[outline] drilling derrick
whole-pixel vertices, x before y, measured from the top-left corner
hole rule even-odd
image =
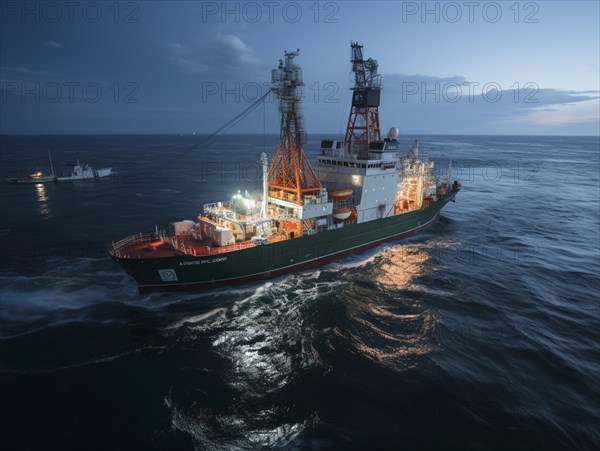
[[[272,89],[279,100],[279,109],[281,116],[280,143],[275,156],[272,161],[268,174],[268,182],[269,196],[284,199],[302,205],[304,196],[308,194],[318,194],[321,189],[321,185],[312,168],[303,150],[302,146],[305,139],[305,133],[300,104],[300,86],[303,86],[301,68],[294,61],[294,57],[298,56],[299,51],[294,52],[285,52],[285,63],[280,59],[278,67],[272,71]]]
[[[364,60],[362,52],[363,46],[356,43],[351,43],[351,54],[352,70],[355,75],[355,84],[353,88],[352,106],[348,122],[344,141],[349,154],[357,155],[358,159],[367,159],[370,141],[381,140],[380,131],[379,111],[381,84],[381,75],[377,74],[377,61],[372,59]]]

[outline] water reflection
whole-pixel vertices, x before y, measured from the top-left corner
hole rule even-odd
[[[351,292],[356,310],[352,313],[355,323],[345,330],[337,329],[341,339],[350,341],[358,354],[374,362],[400,370],[411,368],[418,364],[418,358],[429,353],[435,348],[438,319],[436,312],[423,306],[423,299],[426,295],[426,289],[417,283],[418,278],[425,275],[428,270],[426,264],[430,257],[430,249],[423,245],[402,245],[389,248],[379,255],[371,269],[376,290],[371,286],[364,287],[356,286]]]
[[[387,290],[393,290],[406,289],[411,286],[411,281],[422,275],[424,271],[423,267],[430,257],[429,249],[422,245],[398,245],[386,250],[381,257],[382,257],[380,269],[376,274],[376,282]]]
[[[45,186],[41,183],[39,183],[35,185],[36,187],[38,197],[38,201],[43,202],[47,201],[47,198]]]
[[[47,202],[49,198],[47,192],[46,187],[43,183],[39,183],[35,185],[36,189],[37,198],[39,205],[39,210],[44,220],[50,219],[52,216],[52,211]]]

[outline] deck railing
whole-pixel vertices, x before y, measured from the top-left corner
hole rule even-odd
[[[108,250],[110,254],[119,258],[130,258],[130,255],[122,254],[124,248],[140,243],[159,240],[171,246],[173,249],[188,255],[197,256],[213,255],[235,251],[257,246],[257,244],[249,240],[224,246],[212,246],[204,244],[190,245],[183,240],[169,234],[162,230],[158,230],[158,233],[154,232],[140,233],[133,235],[112,243],[112,245]],[[269,242],[280,241],[279,239],[270,239]]]
[[[120,249],[124,247],[129,245],[152,240],[159,238],[155,232],[147,232],[145,233],[140,233],[133,235],[127,237],[116,242],[113,241],[110,249],[111,253],[118,253]]]

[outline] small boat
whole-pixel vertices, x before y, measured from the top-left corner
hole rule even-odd
[[[334,210],[333,211],[333,217],[334,221],[339,222],[347,220],[351,215],[353,211],[352,208],[346,207],[342,207],[344,208],[338,208]]]
[[[103,177],[110,176],[112,172],[112,168],[104,168],[96,170],[93,167],[86,163],[81,164],[79,160],[75,160],[77,161],[67,165],[72,167],[71,173],[69,176],[59,177],[57,179],[58,182],[67,181],[86,180],[90,179],[94,179]]]
[[[35,172],[37,173],[30,174],[24,177],[18,178],[11,178],[6,180],[11,183],[24,184],[34,184],[52,182],[58,181],[54,175],[48,176],[44,176],[42,172]]]
[[[50,152],[48,152],[51,170],[51,176],[44,176],[42,172],[40,171],[27,175],[24,177],[7,179],[8,183],[27,184],[35,184],[51,182],[56,182],[57,178],[54,173],[54,170]]]

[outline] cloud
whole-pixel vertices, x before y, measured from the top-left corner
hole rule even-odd
[[[430,131],[440,133],[494,133],[498,130],[514,129],[517,124],[525,125],[530,124],[545,125],[555,123],[587,124],[592,119],[599,121],[598,112],[588,107],[584,110],[582,105],[589,103],[597,105],[600,98],[600,91],[577,91],[546,88],[530,83],[519,86],[505,86],[501,84],[487,81],[477,82],[463,76],[441,77],[418,75],[393,74],[384,76],[382,99],[382,117],[385,121],[389,112],[404,129]],[[389,125],[384,121],[383,126]]]
[[[8,78],[29,79],[49,78],[58,76],[58,74],[42,70],[33,70],[28,68],[22,67],[2,67],[0,69],[3,78]]]
[[[545,89],[541,88],[535,97],[539,99],[539,105],[571,105],[590,100],[595,100],[600,98],[600,91],[578,91],[551,89]]]
[[[566,105],[600,98],[600,91],[579,91],[542,88],[535,83],[527,83],[515,89],[511,86],[503,86],[499,83],[486,81],[481,82],[470,80],[463,76],[440,77],[421,75],[411,75],[395,74],[384,77],[384,88],[388,91],[387,96],[392,95],[399,97],[403,103],[444,103],[455,104],[466,103],[474,105],[483,103],[493,105],[510,106],[517,109],[531,109],[546,105]]]
[[[197,40],[189,44],[177,43],[168,44],[168,60],[186,72],[191,73],[214,74],[232,75],[234,73],[255,74],[260,66],[261,61],[255,54],[252,48],[243,42],[238,36],[231,34],[217,34],[213,39],[201,41]]]
[[[64,45],[55,41],[46,41],[44,44],[44,46],[49,48],[56,49],[60,49],[64,48]]]

